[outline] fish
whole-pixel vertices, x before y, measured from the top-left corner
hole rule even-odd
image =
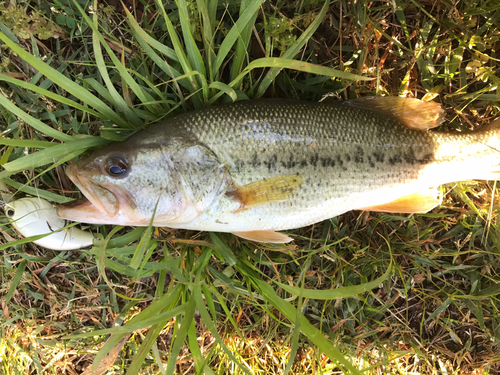
[[[500,177],[499,119],[473,132],[452,132],[431,130],[445,121],[445,112],[438,103],[399,97],[369,97],[359,99],[321,103],[281,100],[245,101],[210,107],[176,116],[143,129],[122,142],[113,143],[68,166],[65,172],[85,197],[57,207],[59,217],[79,222],[131,226],[156,226],[204,231],[229,232],[248,240],[271,243],[284,243],[292,241],[292,237],[280,232],[310,225],[339,215],[351,210],[409,213],[427,212],[441,203],[439,185],[459,181],[475,179],[492,180]]]

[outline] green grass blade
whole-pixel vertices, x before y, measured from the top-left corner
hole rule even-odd
[[[124,8],[127,18],[128,23],[139,37],[152,47],[154,48],[170,59],[179,63],[179,59],[175,50],[163,44],[154,38],[150,36],[147,32],[145,32],[137,22],[136,18],[127,10],[129,9]]]
[[[387,269],[383,275],[372,281],[357,285],[328,290],[319,290],[307,289],[307,297],[312,299],[325,300],[333,300],[355,296],[355,295],[366,292],[380,285],[392,273],[392,259]],[[288,292],[295,295],[299,295],[303,294],[303,290],[304,289],[275,281],[275,283]]]
[[[17,267],[15,275],[12,281],[6,296],[4,300],[5,306],[8,306],[9,303],[21,281],[23,275],[26,268],[27,263],[26,260],[22,260]]]
[[[58,143],[42,141],[22,139],[0,139],[0,145],[5,145],[18,147],[31,148],[46,148],[53,147],[58,145]]]
[[[149,354],[152,347],[156,342],[159,335],[169,320],[168,319],[157,324],[149,329],[147,334],[131,361],[126,373],[127,375],[138,374],[141,369],[148,354]],[[162,363],[158,363],[159,367]]]
[[[128,323],[124,326],[98,330],[91,332],[87,332],[74,335],[66,336],[72,339],[76,338],[80,338],[92,336],[96,336],[108,334],[114,334],[118,335],[126,333],[130,333],[159,323],[163,321],[167,321],[184,312],[186,306],[183,305],[176,307],[169,310],[143,320],[135,320]]]
[[[405,14],[403,10],[402,3],[400,0],[396,0],[398,1],[395,1],[396,9],[395,13],[397,18],[399,22],[403,28],[410,51],[411,50],[413,49],[411,43],[410,35],[408,29]]]
[[[20,118],[25,122],[35,129],[48,136],[61,141],[72,141],[73,137],[59,131],[45,124],[39,120],[33,117],[18,107],[4,96],[3,93],[0,93],[0,105],[13,114]]]
[[[228,85],[225,84],[217,81],[218,82],[212,82],[209,86],[210,89],[215,89],[220,91],[228,95],[231,99],[234,102],[238,100],[238,96],[235,90]],[[208,102],[211,103],[211,101]]]
[[[47,191],[22,184],[9,178],[3,178],[2,181],[20,191],[24,192],[33,196],[37,196],[48,200],[57,203],[65,203],[69,202],[73,200],[73,198],[66,197]]]
[[[308,295],[308,291],[304,287],[304,281],[306,272],[309,270],[311,263],[311,259],[309,255],[302,268],[301,273],[299,277],[299,281],[302,285],[300,291],[299,298],[297,304],[297,314],[295,320],[295,326],[293,330],[291,348],[289,357],[284,371],[284,375],[287,375],[290,371],[294,363],[294,360],[298,352],[299,344],[301,321],[303,301],[304,295]]]
[[[215,340],[232,361],[247,375],[251,375],[249,371],[238,361],[234,355],[225,344],[218,332],[217,328],[210,315],[206,308],[205,303],[201,290],[201,285],[198,283],[194,285],[192,290],[196,301],[196,306],[207,328],[212,334],[214,336]]]
[[[176,369],[176,364],[178,356],[187,335],[189,329],[193,322],[196,308],[195,299],[191,297],[189,301],[185,305],[185,310],[180,327],[176,334],[175,339],[172,345],[166,372],[167,375],[173,375]],[[175,319],[178,320],[179,316]],[[175,324],[178,324],[177,320]]]
[[[210,234],[209,234],[214,246],[213,247],[214,250],[220,259],[227,263],[229,266],[233,266],[237,263],[237,259],[229,248],[214,232],[210,232]]]
[[[157,0],[157,4],[162,11],[168,32],[176,53],[185,75],[191,73],[193,70],[185,53],[180,40],[163,6],[161,0]],[[199,91],[199,86],[193,76],[190,76],[189,79],[191,84],[190,91],[192,93]],[[197,103],[195,100],[195,107],[199,108],[202,106],[202,102],[200,98]]]
[[[255,20],[256,15],[261,5],[265,0],[248,0],[249,4],[232,27],[229,32],[225,37],[223,41],[220,46],[215,63],[213,68],[214,70],[212,75],[216,77],[219,70],[223,63],[224,63],[234,44],[245,32],[246,26],[253,20]]]
[[[122,95],[118,92],[110,78],[106,64],[102,53],[101,42],[102,36],[97,28],[98,24],[97,13],[94,13],[94,20],[92,21],[74,0],[75,4],[79,9],[87,23],[93,30],[92,36],[93,50],[96,63],[98,69],[101,77],[104,81],[113,103],[116,108],[123,113],[124,118],[128,119],[127,123],[131,122],[135,128],[140,127],[141,123],[140,119],[130,108],[125,101]],[[96,0],[94,0],[94,6],[98,6]],[[113,54],[114,57],[114,52],[110,55],[111,59]]]
[[[255,21],[257,17],[259,8],[257,8],[253,15],[251,15],[250,19],[241,32],[236,44],[236,47],[230,72],[230,80],[233,81],[241,72],[242,67],[245,59],[248,59],[248,47],[250,40],[252,29],[254,27]],[[240,17],[241,17],[250,4],[252,0],[242,0],[240,7]],[[235,84],[238,86],[238,83]]]
[[[14,78],[8,76],[0,73],[0,81],[3,81],[12,83],[19,87],[21,87],[38,93],[52,99],[62,104],[65,104],[72,107],[88,113],[94,116],[99,117],[103,117],[101,113],[97,112],[70,99],[66,98],[51,91],[44,89],[39,86]]]
[[[206,77],[206,68],[203,61],[201,54],[192,35],[188,11],[187,4],[185,0],[175,0],[178,8],[179,16],[180,23],[183,36],[183,40],[186,46],[187,56],[191,66],[202,75]]]
[[[339,362],[348,370],[353,374],[361,375],[334,345],[332,342],[325,338],[324,334],[316,328],[301,314],[301,331],[318,347],[320,351],[327,355],[331,360]],[[297,316],[297,310],[292,304],[279,297],[270,285],[260,279],[248,266],[241,264],[241,270],[244,271],[256,286],[259,292],[266,301],[274,306],[281,314],[285,315],[288,320],[294,323]]]
[[[282,55],[282,58],[288,59],[292,59],[312,36],[322,22],[325,16],[330,4],[330,0],[326,0],[320,12],[313,22],[309,26],[304,33],[302,33],[295,43]],[[260,98],[262,96],[273,81],[280,71],[280,68],[274,68],[270,69],[259,85],[258,89],[255,96],[256,98]]]
[[[224,311],[226,315],[226,319],[232,324],[233,328],[240,337],[244,337],[244,336],[238,326],[225,302],[225,299],[220,295],[216,289],[217,288],[211,288],[210,291],[212,293],[216,296],[220,306],[221,306]],[[205,293],[206,296],[208,292],[207,288],[207,293]]]
[[[0,31],[0,39],[23,60],[32,66],[36,67],[37,70],[53,82],[74,96],[79,98],[88,105],[94,108],[108,119],[116,124],[123,126],[127,125],[115,112],[102,101],[86,90],[82,89],[80,85],[65,76],[39,59],[33,56],[8,38]]]
[[[152,241],[153,223],[157,207],[159,200],[158,200],[155,207],[153,214],[150,220],[149,224],[140,241],[130,263],[130,267],[135,268],[133,269],[138,269],[140,265],[143,267],[146,260],[144,256],[146,252]]]
[[[125,334],[116,335],[114,334],[110,335],[106,342],[98,352],[94,358],[93,362],[92,369],[95,370],[101,362],[108,354],[114,348],[123,340],[130,334],[125,333]]]
[[[121,77],[129,86],[142,103],[146,105],[151,112],[155,113],[156,109],[152,106],[147,105],[155,99],[141,88],[139,85],[128,72],[128,71],[117,57],[102,35],[99,31],[97,13],[94,13],[94,22],[92,22],[88,16],[83,11],[75,0],[75,3],[82,13],[83,18],[87,21],[88,25],[93,29],[94,50],[96,47],[96,43],[94,38],[97,38],[100,43],[104,46],[116,69],[119,73]],[[135,118],[137,117],[137,125],[139,128],[142,124],[142,122],[136,115],[133,119],[135,124]],[[94,0],[94,6],[97,6],[97,0]],[[99,44],[98,49],[99,53],[101,53]],[[125,104],[126,108],[129,109],[128,105]]]
[[[191,353],[194,361],[197,374],[202,374],[203,370],[210,375],[215,374],[205,364],[206,360],[201,351],[197,340],[198,336],[196,332],[196,327],[193,320],[188,331],[188,346]]]
[[[244,76],[254,69],[259,68],[271,68],[271,70],[277,69],[280,70],[284,68],[332,77],[357,81],[369,81],[375,79],[370,77],[366,77],[314,64],[297,60],[281,58],[261,58],[250,63],[238,77],[229,84],[230,87],[236,87]]]
[[[440,314],[444,312],[453,301],[452,300],[452,299],[448,297],[442,304],[438,307],[425,319],[424,324],[426,324],[426,325]]]
[[[176,79],[182,75],[179,71],[175,69],[170,65],[153,50],[150,45],[137,30],[144,32],[137,24],[137,28],[130,22],[133,29],[131,31],[145,52],[162,71],[169,77]],[[187,80],[178,80],[179,84],[188,89],[193,85]]]
[[[160,330],[156,336],[154,337],[154,341],[152,347],[151,345],[151,350],[153,354],[153,358],[154,358],[162,374],[162,375],[166,375],[166,371],[163,365],[158,347],[157,343],[156,341],[158,337],[156,337],[160,334],[161,330]],[[138,368],[137,372],[140,370]]]
[[[216,57],[215,53],[214,44],[215,20],[217,5],[217,0],[196,0],[199,14],[202,21],[202,34],[205,52],[205,63],[206,71],[211,75],[207,78],[209,82],[214,82],[213,69]]]
[[[45,149],[28,155],[3,165],[5,171],[0,172],[0,178],[4,178],[21,171],[27,170],[51,163],[76,152],[77,155],[86,149],[94,147],[98,147],[106,145],[108,141],[99,137],[87,137],[83,139],[74,140]]]

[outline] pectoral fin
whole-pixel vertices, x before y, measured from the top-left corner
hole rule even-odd
[[[414,98],[394,97],[365,97],[363,98],[346,101],[344,104],[387,114],[397,119],[410,128],[426,130],[439,126],[445,120],[445,113],[439,104],[431,101],[425,102]]]
[[[363,210],[394,213],[420,213],[427,212],[441,203],[441,199],[437,190],[435,189],[431,189],[421,192],[408,194],[408,195],[390,202],[380,205],[361,208]]]
[[[265,203],[284,200],[290,197],[300,186],[304,181],[303,177],[299,175],[284,175],[261,180],[242,186],[236,187],[232,190],[226,191],[226,195],[235,200],[241,203],[241,207],[237,210],[241,210],[257,204]]]
[[[231,232],[235,235],[245,239],[258,242],[269,243],[287,243],[292,241],[292,238],[284,234],[271,230],[260,230],[256,231]]]

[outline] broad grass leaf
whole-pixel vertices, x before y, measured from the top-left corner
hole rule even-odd
[[[168,77],[176,79],[183,75],[178,70],[174,68],[169,64],[154,51],[143,37],[139,34],[135,28],[131,31],[143,49],[148,56]],[[176,80],[180,85],[189,90],[192,88],[192,84],[189,80],[185,79]],[[182,92],[179,92],[177,96],[182,97]]]
[[[308,337],[318,348],[322,352],[328,356],[332,360],[340,363],[353,374],[361,375],[360,374],[338,349],[336,349],[333,343],[326,338],[323,333],[316,328],[308,321],[306,317],[300,314],[300,325],[302,333]],[[240,269],[246,273],[256,287],[257,290],[267,303],[272,305],[291,322],[295,323],[298,315],[297,310],[294,306],[277,295],[273,288],[259,277],[245,264],[241,264]],[[244,259],[239,261],[243,263]]]
[[[102,114],[78,103],[72,100],[45,89],[40,86],[30,83],[14,78],[8,76],[4,74],[0,74],[0,80],[14,84],[19,87],[27,89],[54,100],[59,103],[67,105],[97,117],[104,117]],[[43,82],[51,82],[48,79]]]
[[[175,50],[165,45],[149,35],[147,32],[143,30],[137,22],[135,18],[125,6],[124,10],[126,14],[128,23],[132,28],[135,32],[137,37],[138,37],[170,59],[174,61],[179,62],[177,54]]]
[[[118,237],[111,238],[108,243],[108,247],[111,248],[121,247],[126,245],[136,240],[141,237],[141,235],[145,232],[147,227],[138,227],[134,229],[129,231],[128,231],[124,234]]]
[[[56,146],[58,143],[43,141],[32,140],[24,139],[14,139],[2,138],[4,139],[0,139],[0,145],[4,145],[20,147],[29,148],[47,148]]]
[[[237,259],[227,245],[222,241],[220,239],[214,232],[210,232],[209,234],[212,241],[214,245],[213,248],[217,255],[230,266],[234,265],[237,263]]]
[[[156,248],[158,242],[152,240],[153,224],[154,219],[159,201],[158,199],[152,216],[148,226],[141,239],[134,253],[130,263],[130,267],[137,269],[141,266],[141,270],[147,258],[144,257],[146,250],[150,250],[149,252],[151,256],[153,247]]]
[[[210,357],[205,354],[204,356],[200,349],[198,342],[198,337],[194,320],[193,320],[188,331],[188,346],[195,364],[196,373],[200,374],[204,373],[210,375],[216,375],[206,364]]]
[[[254,27],[256,19],[258,14],[259,8],[257,8],[254,13],[254,14],[250,16],[250,19],[240,32],[240,34],[237,40],[236,47],[230,71],[230,79],[231,81],[235,80],[240,73],[245,60],[249,58],[247,50],[249,45],[252,29]],[[242,0],[239,13],[241,18],[246,10],[251,4],[251,0]],[[238,83],[235,85],[238,86]]]
[[[73,198],[66,197],[44,190],[36,188],[20,183],[9,178],[5,178],[1,180],[19,191],[21,191],[31,195],[43,198],[56,203],[65,203],[69,202],[73,200]]]
[[[496,296],[500,294],[500,283],[498,283],[490,287],[483,289],[476,293],[468,296],[471,299],[479,299],[490,298],[494,296]]]
[[[215,79],[214,74],[213,67],[215,63],[216,56],[214,46],[214,38],[217,7],[218,0],[196,0],[200,17],[202,21],[202,31],[205,54],[205,61],[206,71],[211,76],[207,76],[207,80],[213,83]]]
[[[249,371],[238,361],[234,355],[225,344],[218,332],[217,327],[206,308],[204,299],[201,290],[201,286],[198,284],[194,284],[192,290],[193,294],[196,301],[196,306],[207,328],[212,334],[219,345],[228,357],[247,375],[251,375]]]
[[[27,264],[26,260],[22,260],[18,266],[17,267],[16,272],[13,278],[6,296],[5,297],[3,301],[4,302],[6,306],[8,306],[12,297],[13,297],[14,293],[18,287],[21,282],[22,277],[26,268]]]
[[[171,348],[166,374],[169,375],[173,375],[176,369],[176,364],[178,356],[188,332],[189,329],[193,322],[196,308],[196,300],[191,297],[188,302],[184,303],[185,307],[184,315],[181,319],[179,315],[176,319],[176,324],[180,319],[181,323],[176,335]]]
[[[92,372],[88,375],[101,374],[107,371],[113,364],[118,356],[121,349],[127,341],[129,334],[125,334],[117,335],[112,334],[94,358],[91,369]]]
[[[214,66],[213,67],[213,76],[217,77],[219,70],[226,59],[236,41],[241,38],[245,31],[246,26],[253,20],[255,21],[256,13],[259,9],[261,5],[266,0],[246,0],[247,7],[240,15],[238,19],[227,34],[224,39],[219,48]]]
[[[251,62],[237,78],[228,85],[234,88],[242,78],[252,70],[256,68],[268,68],[277,69],[275,68],[283,69],[283,68],[332,77],[360,81],[367,81],[372,80],[375,78],[361,76],[314,64],[297,60],[281,58],[262,58]]]
[[[387,268],[386,272],[378,278],[372,281],[361,284],[333,289],[326,290],[304,289],[275,281],[273,282],[288,292],[295,295],[306,295],[308,298],[322,300],[334,300],[344,298],[348,298],[368,291],[380,285],[392,273],[392,259],[391,262]]]
[[[221,82],[212,82],[209,86],[210,89],[215,89],[227,95],[231,98],[232,102],[236,102],[238,100],[238,96],[235,90],[231,87]],[[221,95],[216,95],[209,100],[209,105],[215,102],[215,100],[219,98],[220,96]]]
[[[68,339],[71,339],[109,334],[116,334],[116,335],[133,332],[170,319],[184,312],[185,306],[183,305],[171,308],[167,308],[172,303],[178,300],[181,289],[180,283],[173,288],[161,298],[152,303],[151,305],[142,311],[124,326],[116,327],[71,335],[64,337]],[[165,309],[169,310],[163,312],[161,312]]]
[[[183,70],[184,74],[188,74],[193,71],[192,67],[185,53],[181,42],[163,6],[161,0],[157,0],[157,3],[162,12],[168,32],[170,38],[176,54]],[[191,94],[197,93],[200,88],[196,80],[193,76],[189,76],[189,80],[192,85],[189,87]],[[198,95],[194,95],[194,102],[195,108],[201,108],[203,104],[202,98]]]
[[[0,173],[0,178],[4,178],[18,172],[35,168],[47,164],[54,163],[55,160],[59,160],[66,157],[71,154],[80,153],[89,148],[103,146],[110,142],[99,137],[89,137],[76,140],[71,137],[72,140],[28,155],[10,162],[3,165],[4,171]]]
[[[425,319],[424,324],[428,324],[429,322],[430,321],[446,310],[451,303],[452,303],[452,299],[450,298],[448,298],[439,306]]]
[[[292,59],[302,48],[306,43],[312,36],[322,22],[325,16],[330,4],[330,0],[326,0],[320,12],[313,22],[309,26],[304,33],[302,33],[296,41],[282,56],[282,58],[287,59]],[[254,98],[259,98],[265,93],[267,89],[274,80],[279,73],[281,69],[279,68],[271,68],[267,73],[259,85],[256,93]]]
[[[48,136],[56,139],[60,141],[69,141],[73,140],[73,137],[68,135],[53,128],[47,125],[38,119],[35,118],[30,115],[17,106],[8,99],[0,92],[0,105],[7,110],[13,114],[21,119],[35,129]]]
[[[86,104],[92,107],[99,112],[106,118],[118,125],[122,126],[126,126],[126,123],[107,105],[88,91],[82,88],[79,84],[68,78],[42,61],[42,60],[35,57],[13,42],[0,31],[0,39],[22,59],[32,66],[36,67],[37,70],[53,82],[74,96],[79,98]]]
[[[180,23],[183,36],[183,40],[186,47],[187,57],[190,62],[191,66],[202,75],[206,77],[206,68],[200,52],[191,31],[191,26],[186,0],[175,0],[178,8],[179,16]]]
[[[105,62],[101,47],[102,36],[98,30],[98,22],[97,13],[94,13],[93,21],[88,17],[75,1],[75,4],[79,9],[87,23],[93,30],[92,36],[93,50],[96,63],[98,69],[101,77],[105,82],[107,90],[111,96],[107,98],[123,115],[127,120],[127,126],[130,121],[134,126],[135,129],[141,125],[141,121],[138,116],[135,115],[124,99],[122,94],[118,92],[114,85],[114,83],[109,76],[108,69]],[[111,52],[110,56],[116,68],[117,68],[116,63],[112,58],[115,57],[113,52]],[[97,1],[94,0],[94,4],[97,10]],[[118,62],[120,66],[122,65]]]
[[[150,352],[152,347],[157,343],[158,337],[170,319],[168,319],[151,327],[148,331],[145,338],[142,341],[139,347],[133,357],[127,369],[126,375],[133,374],[138,374],[144,364],[146,358]],[[160,361],[157,366],[163,366]]]

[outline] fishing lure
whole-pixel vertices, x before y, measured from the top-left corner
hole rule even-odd
[[[42,247],[55,250],[73,250],[91,246],[94,238],[93,234],[75,227],[59,230],[67,226],[66,221],[58,216],[55,209],[50,202],[38,197],[29,197],[12,201],[8,203],[4,203],[5,214],[12,225],[18,233],[25,237],[47,234],[47,236],[32,242]]]

